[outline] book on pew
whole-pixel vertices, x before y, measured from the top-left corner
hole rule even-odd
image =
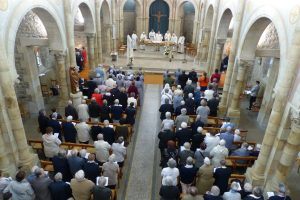
[[[77,124],[74,122],[71,123],[75,126]]]
[[[71,156],[71,151],[73,150],[67,150],[67,156]]]
[[[103,177],[107,180],[106,181],[104,186],[108,186],[108,177]],[[100,177],[98,176],[96,179],[96,185],[98,185],[98,181]]]
[[[91,154],[87,152],[85,156],[86,159],[88,159],[88,156]]]
[[[113,125],[109,125],[110,128],[113,128]]]
[[[59,133],[54,133],[54,135],[57,139],[59,135]]]

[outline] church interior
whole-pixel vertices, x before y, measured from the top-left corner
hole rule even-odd
[[[98,196],[99,199],[149,200],[166,199],[207,199],[213,192],[214,185],[220,193],[216,199],[264,199],[251,196],[261,192],[265,199],[300,199],[300,188],[297,184],[300,179],[300,2],[296,0],[141,0],[0,0],[0,182],[0,199],[20,199],[11,187],[26,182],[37,199],[59,199],[50,187],[41,188],[35,179],[46,178],[51,185],[59,180],[58,172],[63,175],[63,181],[66,175],[57,168],[54,159],[64,153],[71,172],[67,185],[71,189],[70,196],[62,199],[97,199],[98,191],[104,188],[110,192],[110,197]],[[98,166],[97,180],[90,181],[84,164],[73,174],[69,159],[76,150],[81,154],[82,150],[86,153],[81,159]],[[197,152],[202,155],[202,164],[212,166],[211,175],[215,181],[203,187],[202,165],[196,168]],[[214,137],[218,141],[211,149],[224,148],[228,153],[218,160],[210,150],[204,157],[200,145],[210,146],[209,137]],[[226,180],[226,192],[218,185],[216,171],[220,168],[229,168],[231,173]],[[83,190],[76,182],[82,174],[92,187],[87,197],[75,191]],[[184,183],[183,172],[190,167],[196,171],[192,182]],[[66,139],[65,123],[72,126],[74,142]],[[101,161],[104,147],[98,148],[96,143],[100,141],[110,146],[105,159]],[[114,139],[109,143],[104,128],[113,127]],[[194,135],[183,143],[179,135],[186,130]],[[176,156],[165,156],[174,141]],[[248,146],[246,156],[237,156],[233,153]],[[189,145],[194,148],[192,156],[182,158]],[[250,198],[243,197],[247,183],[251,184]],[[194,136],[200,132],[202,141],[195,146]],[[163,143],[165,130],[171,131],[173,135]],[[217,102],[215,114],[209,101],[213,98]],[[240,194],[239,198],[225,197],[228,192]],[[77,117],[66,112],[68,106],[73,107]],[[19,172],[26,172],[26,179],[18,181]],[[57,141],[47,147],[46,136]],[[226,134],[232,136],[233,147],[229,146]],[[105,187],[99,186],[103,178],[109,177]],[[127,131],[125,138],[117,132],[122,128]],[[172,124],[171,128],[164,129],[166,121]],[[29,182],[29,173],[38,176]],[[100,127],[98,132],[92,133],[96,125]],[[59,125],[59,132],[50,121]],[[241,187],[234,190],[235,182]],[[54,154],[49,157],[49,147]],[[188,117],[187,122],[181,121],[184,117]],[[209,90],[215,91],[208,97]],[[111,172],[115,166],[118,172]],[[187,164],[190,157],[193,163]],[[240,139],[235,140],[236,133]],[[175,99],[179,99],[176,107]],[[174,160],[176,166],[171,167]],[[250,153],[259,152],[254,156]],[[172,198],[167,196],[174,193]],[[179,196],[175,197],[176,190]]]

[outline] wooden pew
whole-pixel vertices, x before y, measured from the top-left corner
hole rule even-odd
[[[235,170],[238,167],[244,168],[246,169],[247,167],[251,167],[254,163],[255,160],[257,160],[257,157],[251,156],[244,156],[246,157],[240,156],[228,156],[226,159],[226,166],[231,167]],[[245,163],[239,163],[236,161],[245,161]]]
[[[54,172],[54,168],[52,162],[53,161],[50,161],[40,160],[41,168],[42,168],[46,171],[50,172]]]
[[[246,178],[246,176],[242,174],[231,174],[231,175],[228,182],[229,187],[230,189],[230,186],[232,182],[232,181],[237,179],[238,180],[242,183],[244,183],[244,182]]]

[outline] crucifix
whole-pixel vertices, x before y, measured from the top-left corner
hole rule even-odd
[[[160,31],[160,23],[161,17],[168,16],[166,15],[162,15],[161,11],[158,11],[157,14],[152,15],[152,16],[157,17],[158,27],[158,31]]]

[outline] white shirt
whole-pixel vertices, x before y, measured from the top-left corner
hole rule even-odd
[[[165,178],[168,176],[170,176],[172,179],[173,184],[171,185],[176,186],[177,184],[177,177],[179,176],[179,172],[178,168],[174,168],[166,167],[165,169],[164,167],[161,173],[162,178],[163,176],[162,181],[162,185],[166,185],[165,182]]]
[[[162,35],[157,33],[156,35],[155,33],[155,40],[158,41],[162,41],[163,38]]]
[[[134,104],[134,109],[137,105],[137,100],[133,97],[129,97],[127,100],[128,107],[132,101]]]
[[[79,104],[77,108],[78,114],[78,116],[79,118],[85,120],[83,121],[87,121],[89,117],[88,109],[88,105],[86,104]]]
[[[155,38],[155,33],[156,32],[152,31],[149,33],[149,38],[150,40],[154,40]]]
[[[173,43],[177,44],[178,40],[177,36],[175,35],[171,37],[171,42],[175,42]]]
[[[145,33],[142,33],[140,36],[140,41],[147,39],[147,37]]]
[[[111,145],[107,142],[103,140],[99,140],[94,142],[94,146],[96,150],[96,157],[98,161],[103,162],[107,162],[108,160],[109,155],[109,151],[111,147]]]
[[[207,133],[205,138],[204,141],[207,146],[205,150],[206,152],[210,153],[213,148],[219,144],[220,140],[221,139],[217,136],[213,136],[209,134],[211,133]]]
[[[173,130],[174,124],[174,120],[170,119],[164,119],[162,122],[162,131],[165,130]]]
[[[106,86],[111,89],[115,86],[113,85],[117,83],[111,78],[110,78],[106,80],[105,83]]]
[[[180,36],[178,40],[178,44],[184,44],[185,38],[184,36]]]
[[[112,145],[112,149],[113,153],[115,156],[115,161],[118,162],[123,162],[124,160],[125,154],[126,156],[126,146],[125,148],[122,144],[118,143],[113,143]]]
[[[85,142],[89,141],[90,137],[89,134],[90,128],[88,124],[85,123],[87,122],[81,122],[77,124],[76,123],[75,129],[76,127],[78,138],[78,140],[81,142]]]
[[[213,98],[214,90],[205,90],[204,94],[206,99],[208,100],[206,101],[208,101]]]

